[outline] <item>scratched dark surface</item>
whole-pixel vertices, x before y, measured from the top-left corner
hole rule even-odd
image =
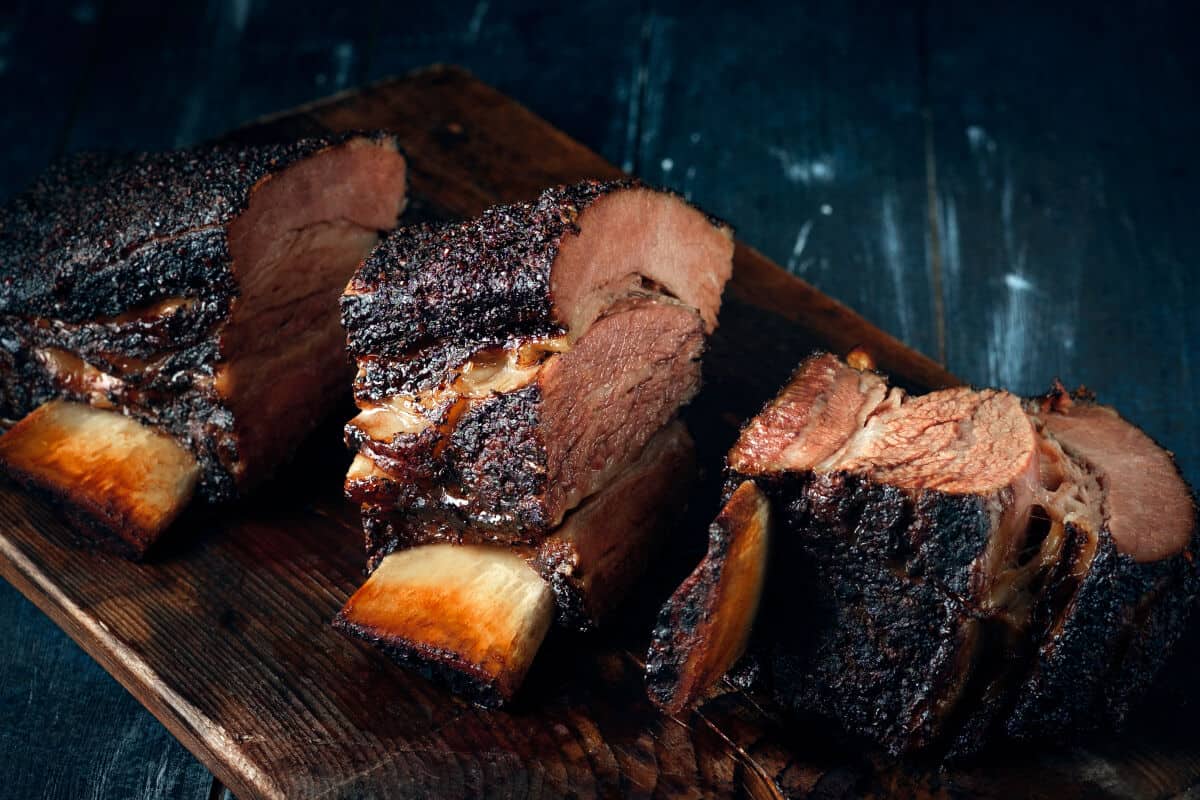
[[[435,4],[341,3],[334,9],[277,0],[166,4],[82,0],[74,3],[12,2],[0,5],[0,193],[9,197],[60,152],[97,147],[163,148],[204,140],[260,115],[435,61],[460,63],[616,163],[733,220],[743,239],[970,381],[1034,393],[1056,376],[1090,386],[1175,451],[1190,481],[1200,482],[1200,367],[1191,363],[1200,337],[1200,157],[1200,61],[1195,14],[1184,4],[1064,4],[1057,10],[1019,3],[824,3],[795,5],[590,1],[554,5],[452,0]],[[8,585],[0,583],[0,798],[205,798],[222,793],[205,769],[108,675]]]

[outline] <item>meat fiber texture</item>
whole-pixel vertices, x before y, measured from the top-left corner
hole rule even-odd
[[[752,479],[769,496],[779,533],[757,629],[776,694],[788,705],[836,717],[848,731],[875,739],[893,753],[932,750],[953,754],[971,753],[996,736],[1037,738],[1117,725],[1151,680],[1182,630],[1197,588],[1195,503],[1169,454],[1109,408],[1057,387],[1046,397],[1024,400],[996,390],[951,389],[911,398],[873,372],[854,369],[824,353],[807,360],[776,399],[748,424],[729,456],[730,488]]]
[[[434,541],[534,544],[562,523],[569,511],[608,485],[697,392],[704,339],[716,324],[721,292],[731,273],[731,231],[674,195],[628,180],[548,189],[533,203],[492,208],[471,222],[405,228],[388,237],[354,277],[342,298],[343,322],[359,369],[354,391],[362,413],[347,425],[347,441],[360,455],[345,484],[348,497],[361,504],[373,562],[382,551]]]
[[[337,310],[339,292],[384,231],[394,227],[405,203],[405,162],[390,134],[343,134],[265,147],[213,146],[174,152],[130,155],[82,154],[58,164],[0,214],[0,415],[11,424],[53,397],[119,411],[178,440],[200,463],[199,491],[211,501],[229,499],[270,474],[336,401],[350,377]]]

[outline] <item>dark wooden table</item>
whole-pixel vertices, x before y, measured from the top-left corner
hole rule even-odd
[[[852,3],[758,5],[580,0],[571,4],[442,1],[424,4],[340,3],[334,8],[271,0],[168,4],[86,0],[59,4],[43,0],[0,7],[0,195],[8,197],[63,151],[96,147],[163,148],[204,140],[257,116],[434,61],[461,63],[626,169],[680,191],[736,225],[743,239],[972,382],[1032,393],[1056,376],[1090,386],[1175,451],[1190,481],[1200,484],[1200,365],[1192,362],[1200,336],[1200,180],[1200,56],[1193,17],[1183,4],[1064,5]],[[209,775],[135,700],[13,589],[0,583],[0,798],[205,798],[221,794]]]

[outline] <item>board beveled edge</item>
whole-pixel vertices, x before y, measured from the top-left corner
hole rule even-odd
[[[147,663],[97,619],[90,616],[67,596],[23,551],[19,543],[0,530],[0,575],[60,628],[161,723],[238,798],[285,798],[285,794],[275,782],[244,755],[236,743],[220,725],[190,704],[157,675]]]

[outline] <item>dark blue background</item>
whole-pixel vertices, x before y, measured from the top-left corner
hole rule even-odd
[[[1190,480],[1200,480],[1200,429],[1193,410],[1200,395],[1200,313],[1200,223],[1196,200],[1200,119],[1197,27],[1184,5],[1140,4],[898,3],[579,2],[546,4],[474,0],[321,4],[264,0],[164,3],[81,0],[75,3],[21,2],[0,5],[0,196],[15,193],[56,154],[83,148],[164,148],[202,141],[254,117],[435,61],[461,63],[625,168],[678,190],[736,225],[742,238],[971,382],[1036,393],[1059,374],[1070,384],[1085,383],[1174,450]],[[0,797],[207,798],[213,789],[209,775],[140,705],[10,587],[0,588]]]

